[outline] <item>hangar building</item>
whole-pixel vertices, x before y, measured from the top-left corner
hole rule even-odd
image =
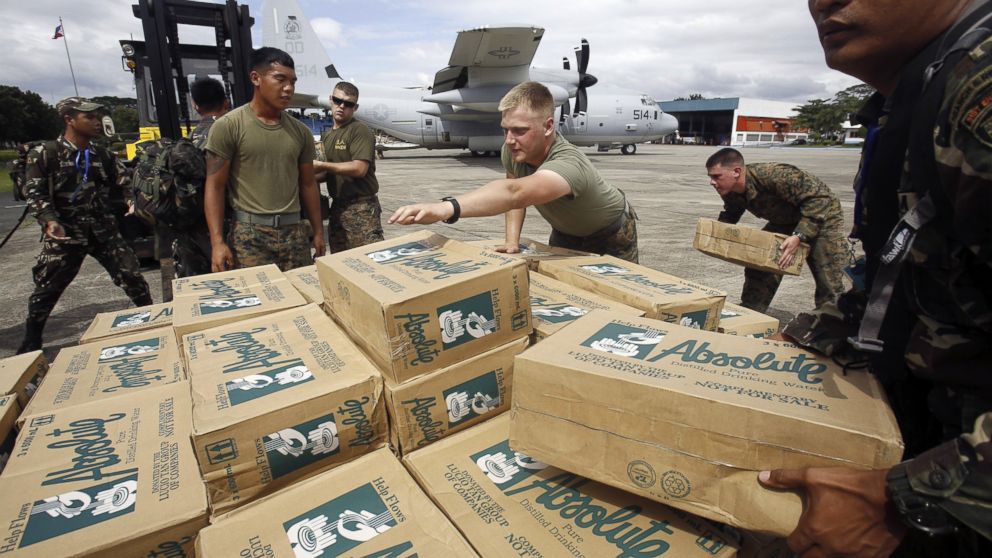
[[[679,137],[682,142],[715,145],[749,146],[783,144],[807,139],[808,130],[795,128],[793,121],[799,103],[745,98],[737,98],[666,101],[658,103],[663,111],[677,117],[679,124]]]

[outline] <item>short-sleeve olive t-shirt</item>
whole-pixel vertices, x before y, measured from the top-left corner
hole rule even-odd
[[[353,119],[346,124],[336,129],[325,130],[321,137],[325,162],[340,163],[361,160],[369,162],[369,170],[364,177],[353,177],[338,175],[328,175],[328,193],[334,200],[345,200],[377,194],[379,187],[375,173],[375,136],[364,123]]]
[[[546,160],[537,168],[528,164],[514,162],[510,151],[504,143],[502,150],[502,163],[507,172],[517,178],[528,176],[540,170],[553,171],[564,179],[570,186],[572,193],[547,203],[535,206],[541,215],[558,231],[572,236],[585,237],[597,232],[617,220],[625,208],[624,194],[616,188],[606,183],[584,153],[583,153],[558,133]]]
[[[311,163],[315,155],[313,136],[308,127],[283,111],[279,124],[267,125],[256,118],[248,103],[221,116],[211,127],[205,149],[221,158],[230,161],[229,195],[230,203],[235,209],[265,215],[299,212],[299,168],[302,163]]]

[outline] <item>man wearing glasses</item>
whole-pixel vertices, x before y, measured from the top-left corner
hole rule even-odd
[[[314,161],[314,167],[318,181],[328,178],[328,192],[332,200],[329,219],[329,237],[330,251],[334,253],[384,240],[381,222],[381,208],[377,195],[379,187],[375,172],[375,137],[366,125],[353,118],[358,107],[359,89],[349,82],[339,82],[331,93],[333,128],[323,132],[321,139],[324,149],[324,161]]]

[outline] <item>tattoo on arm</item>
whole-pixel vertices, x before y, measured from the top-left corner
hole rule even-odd
[[[206,155],[207,176],[212,175],[218,173],[224,166],[227,161],[219,157],[208,151]]]

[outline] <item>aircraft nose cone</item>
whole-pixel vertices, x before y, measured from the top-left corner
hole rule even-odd
[[[584,74],[580,81],[580,87],[590,87],[598,83],[598,78],[591,74]]]

